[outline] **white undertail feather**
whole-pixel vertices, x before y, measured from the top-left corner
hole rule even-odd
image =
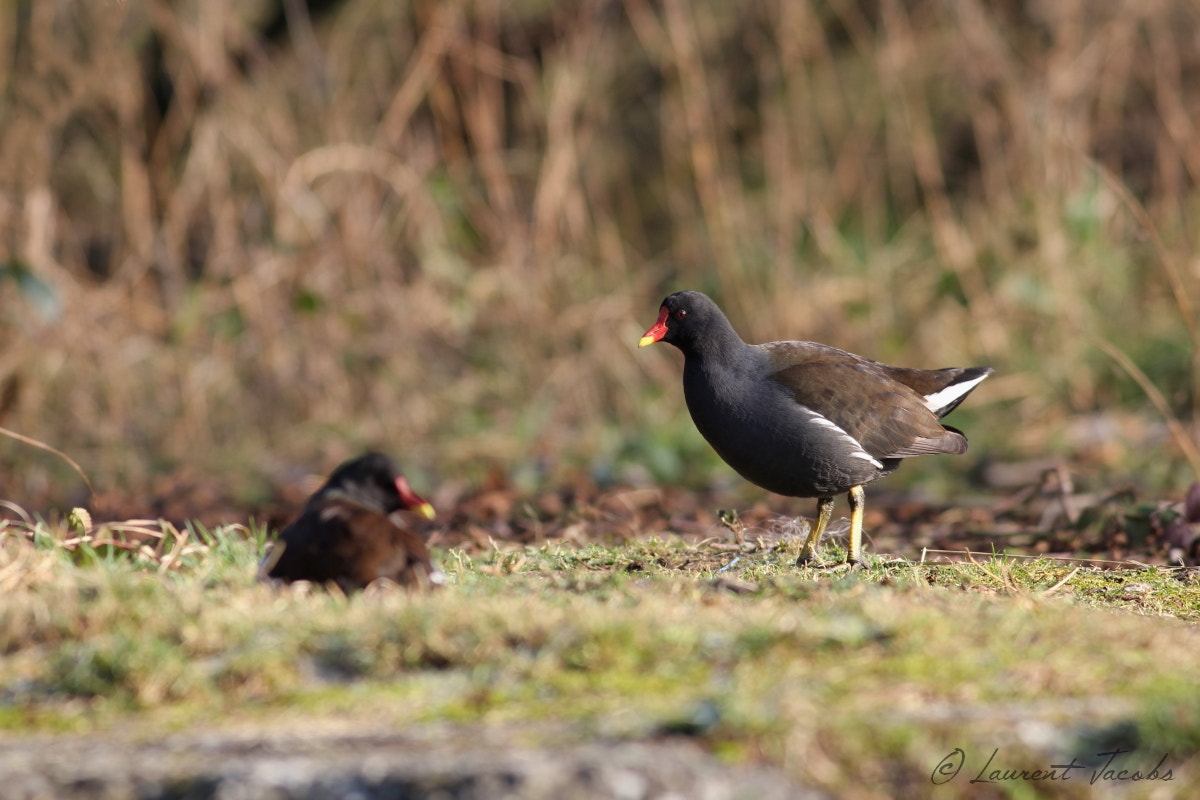
[[[965,395],[986,378],[988,374],[983,374],[973,379],[950,385],[942,390],[923,396],[923,402],[928,409],[936,413],[940,409],[952,404],[956,400]]]

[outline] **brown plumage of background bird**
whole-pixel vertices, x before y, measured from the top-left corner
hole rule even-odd
[[[431,504],[415,493],[390,457],[372,452],[341,464],[308,500],[300,516],[284,528],[259,567],[263,580],[332,582],[348,592],[363,588],[376,579],[386,578],[406,587],[422,588],[444,583],[444,574],[432,561],[424,539],[402,526],[398,511],[407,510],[431,520],[436,515]]]

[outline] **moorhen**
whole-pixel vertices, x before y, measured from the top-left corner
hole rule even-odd
[[[369,453],[339,465],[318,491],[309,498],[301,515],[285,527],[259,567],[263,580],[334,582],[347,592],[363,588],[377,578],[387,578],[411,588],[444,583],[443,572],[433,563],[423,538],[400,525],[396,512],[406,509],[432,520],[435,513],[430,503],[415,494],[392,460],[381,453]]]
[[[684,353],[683,385],[686,403],[697,428],[722,459],[747,480],[770,491],[787,496],[818,498],[817,517],[796,564],[808,563],[830,519],[835,495],[847,492],[851,511],[848,564],[860,565],[864,485],[894,471],[905,457],[937,453],[962,454],[968,447],[962,432],[938,423],[993,371],[988,367],[923,370],[888,366],[824,344],[801,341],[784,341],[753,345],[744,343],[715,302],[699,291],[682,291],[664,298],[658,319],[639,341],[639,347],[665,340]]]

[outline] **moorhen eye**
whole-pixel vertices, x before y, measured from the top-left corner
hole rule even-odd
[[[679,309],[674,313],[674,317],[678,320],[682,320],[686,317],[688,313],[686,309]]]

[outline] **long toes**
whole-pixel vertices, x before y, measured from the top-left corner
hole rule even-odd
[[[818,566],[824,566],[817,559],[815,553],[811,550],[807,550],[802,551],[795,563],[797,567],[803,567],[813,565]]]
[[[818,560],[815,554],[804,552],[797,558],[796,567],[809,567],[833,572],[838,571],[852,571],[862,569],[867,569],[866,563],[862,558],[834,563],[828,563]]]

